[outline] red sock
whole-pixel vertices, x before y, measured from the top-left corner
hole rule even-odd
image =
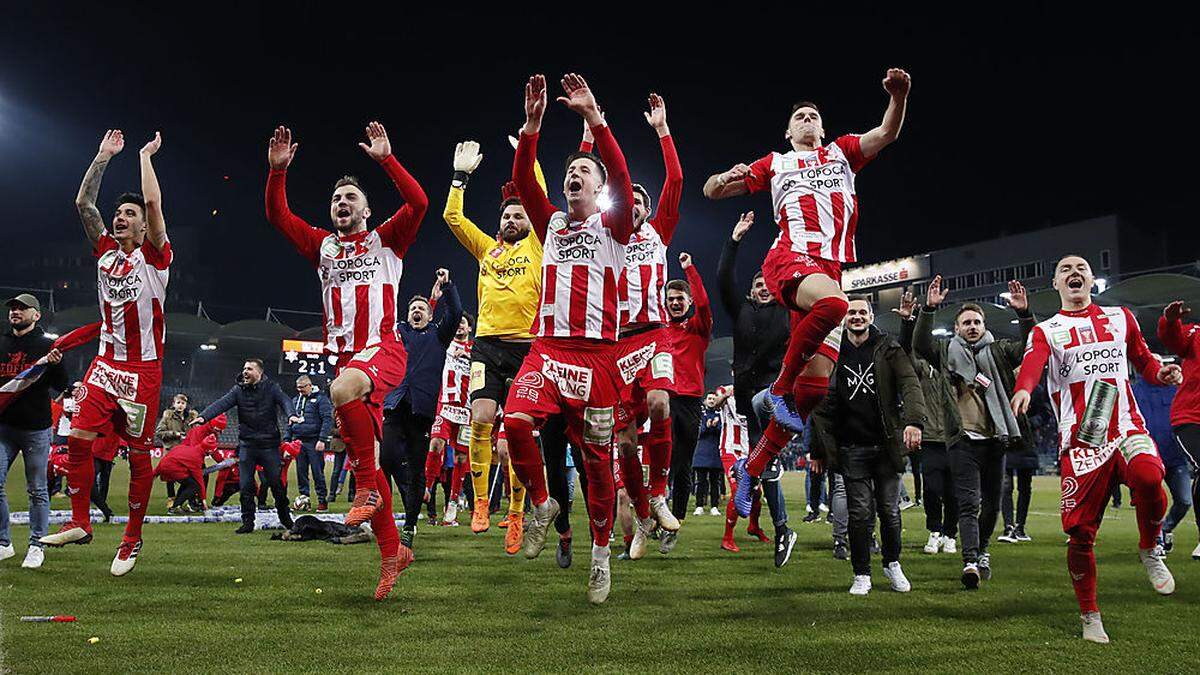
[[[808,420],[811,413],[828,393],[829,377],[804,376],[796,378],[792,391],[794,398],[796,411],[803,419]]]
[[[533,434],[533,426],[530,422],[514,417],[506,417],[504,423],[509,449],[509,458],[518,480],[526,487],[532,503],[535,507],[544,503],[549,498],[544,471],[544,464]],[[610,466],[609,477],[611,484],[611,468]],[[506,470],[502,475],[507,476]]]
[[[444,457],[444,453],[431,449],[427,454],[425,466],[425,486],[427,490],[432,490],[436,484],[441,474]]]
[[[654,497],[665,496],[669,473],[672,445],[672,426],[670,417],[660,420],[651,420],[650,430],[644,446],[648,456],[650,496]]]
[[[393,512],[393,499],[389,484],[381,469],[377,469],[376,475],[373,479],[373,483],[383,487],[379,490],[382,504],[370,520],[371,528],[375,535],[381,558],[395,557],[398,553],[399,543],[399,535],[395,524]]]
[[[761,475],[773,458],[777,456],[792,438],[793,434],[782,427],[775,420],[771,419],[755,447],[750,453],[746,467],[751,476],[757,477]]]
[[[364,401],[356,399],[337,407],[338,425],[346,445],[351,467],[356,481],[356,490],[379,489],[381,493],[387,485],[386,481],[377,483],[376,478],[375,449],[375,434],[374,421]]]
[[[642,464],[635,452],[620,452],[619,457],[619,468],[623,484],[639,520],[650,517],[650,509],[646,492],[643,482]]]
[[[1134,504],[1139,533],[1139,548],[1144,549],[1152,548],[1156,545],[1167,509],[1167,498],[1162,483],[1166,474],[1160,461],[1150,455],[1142,454],[1134,457],[1127,466],[1125,480],[1135,498],[1131,500]]]
[[[760,494],[756,493],[753,498],[751,510],[749,516],[749,523],[747,531],[750,533],[756,533],[762,530],[759,520],[762,508],[762,502]]]
[[[465,477],[469,469],[469,463],[466,459],[459,460],[457,458],[452,471],[450,493],[450,499],[455,501],[459,498]]]
[[[153,481],[153,470],[151,458],[148,451],[129,449],[128,458],[130,467],[129,500],[129,514],[124,535],[126,541],[135,541],[141,539],[143,521],[148,508]]]
[[[624,535],[623,540],[625,547],[628,548],[631,544],[634,535]]]
[[[94,467],[92,449],[94,441],[70,436],[68,440],[68,454],[69,458],[67,482],[69,495],[71,500],[72,522],[79,525],[90,525],[90,498],[91,488],[94,481]]]
[[[732,541],[734,534],[734,529],[738,520],[738,516],[731,496],[727,503],[725,514],[725,529],[724,538]],[[735,487],[733,491],[737,491]]]
[[[616,498],[610,445],[600,445],[586,442],[582,445],[586,470],[586,476],[588,488],[586,492],[587,509],[594,546],[608,547],[613,526],[613,517]],[[580,440],[576,434],[574,440]]]
[[[1074,589],[1079,605],[1081,613],[1098,612],[1096,597],[1096,567],[1092,541],[1088,539],[1087,543],[1077,543],[1073,534],[1068,546],[1067,562]]]
[[[826,337],[841,323],[848,309],[848,302],[840,297],[825,297],[815,302],[799,321],[793,322],[792,332],[779,375],[771,388],[772,394],[781,395],[789,393],[797,376],[812,357]]]

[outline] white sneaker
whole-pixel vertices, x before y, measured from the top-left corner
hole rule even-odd
[[[598,547],[593,544],[592,561],[589,575],[587,596],[590,603],[595,604],[601,604],[606,601],[611,589],[611,578],[609,560],[609,550],[605,547]]]
[[[649,498],[649,503],[651,511],[651,515],[664,530],[671,532],[679,531],[680,526],[680,522],[671,512],[664,496],[657,496]]]
[[[45,556],[43,547],[37,546],[30,546],[22,564],[22,568],[29,569],[37,569],[41,567],[44,561]]]
[[[931,532],[927,542],[923,548],[923,552],[926,554],[934,554],[938,553],[941,544],[942,538],[940,534],[936,532]]]
[[[451,501],[446,505],[443,517],[443,524],[448,525],[457,524],[458,507],[456,501]]]
[[[872,587],[871,577],[868,575],[855,575],[852,585],[848,592],[852,595],[861,596],[867,596]]]
[[[1108,644],[1110,640],[1104,629],[1099,612],[1089,612],[1081,616],[1083,632],[1082,633],[1084,640],[1100,644]]]
[[[894,591],[904,593],[911,591],[911,584],[904,574],[898,561],[894,561],[884,567],[883,571],[884,575],[888,578]]]
[[[1191,556],[1194,560],[1200,560],[1200,544],[1198,544],[1196,548],[1192,551]]]
[[[902,511],[908,510],[914,506],[914,502],[909,498],[900,500],[899,505],[899,510]]]
[[[1150,549],[1139,549],[1139,558],[1146,569],[1150,581],[1155,591],[1162,595],[1171,595],[1175,589],[1175,579],[1165,564],[1164,557],[1158,546]]]
[[[13,557],[16,555],[15,550],[12,544],[11,544],[0,547],[0,561],[8,559]]]
[[[701,506],[697,506],[694,511],[692,515],[699,516],[700,516],[704,514],[704,508]]]
[[[824,503],[820,503],[818,508],[820,512],[825,513],[829,512],[829,507]]]
[[[945,553],[957,553],[956,542],[956,538],[944,536],[941,538],[942,550]]]
[[[720,516],[721,514],[720,510],[715,506],[710,508],[709,514],[713,516]],[[1193,556],[1194,557],[1200,558],[1200,545],[1198,545],[1197,549]]]
[[[631,560],[638,560],[644,557],[648,543],[655,526],[655,521],[652,516],[645,519],[636,521],[635,526],[635,531],[629,547],[628,555]]]
[[[123,576],[134,569],[139,552],[142,547],[142,542],[140,539],[132,543],[123,540],[111,565],[110,571],[113,576]]]

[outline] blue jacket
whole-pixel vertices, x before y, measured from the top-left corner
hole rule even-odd
[[[304,421],[296,424],[288,424],[285,436],[286,441],[297,439],[305,440],[314,439],[328,443],[333,426],[333,408],[332,403],[328,396],[319,391],[314,391],[313,395],[307,396],[298,395],[291,401],[296,415],[302,417]]]
[[[411,410],[416,414],[431,418],[435,416],[437,403],[441,389],[441,381],[447,349],[455,337],[463,312],[461,301],[453,282],[447,282],[442,288],[442,301],[437,303],[432,320],[421,330],[412,327],[407,321],[399,323],[401,338],[407,353],[406,371],[402,382],[384,398],[384,410],[396,409],[401,401],[408,400]]]
[[[1132,384],[1134,397],[1144,418],[1147,430],[1157,446],[1164,465],[1167,469],[1187,463],[1187,459],[1179,448],[1170,423],[1170,410],[1177,388],[1173,386],[1161,386],[1148,383],[1138,376]]]
[[[700,429],[693,457],[692,468],[701,468],[722,469],[720,446],[721,425],[719,412],[714,410],[706,410],[701,414]],[[711,428],[708,424],[711,419],[715,422]]]
[[[258,446],[269,445],[279,446],[281,439],[277,415],[277,410],[282,412],[285,418],[293,415],[292,403],[277,383],[264,376],[258,383],[251,385],[238,383],[225,395],[208,406],[200,415],[206,422],[236,406],[238,418],[238,437],[241,442]]]

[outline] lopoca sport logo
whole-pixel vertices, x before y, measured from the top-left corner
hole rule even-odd
[[[367,238],[354,242],[342,242],[332,235],[324,240],[321,247],[321,265],[319,269],[322,281],[338,286],[349,284],[368,284],[374,281],[376,277],[384,268],[386,264],[380,255],[368,245]],[[372,233],[369,238],[378,236]]]
[[[795,160],[782,160],[779,187],[781,192],[785,193],[798,189],[815,192],[825,192],[843,189],[846,185],[846,165],[839,161],[827,162],[818,166],[804,167],[797,167]]]
[[[99,281],[99,290],[109,304],[121,304],[136,301],[144,285],[142,277],[137,271],[134,261],[119,250],[110,250],[101,257],[98,263],[98,267],[101,273]]]
[[[644,224],[641,230],[633,235],[626,247],[625,254],[626,267],[630,267],[648,263],[655,263],[661,261],[664,248],[658,238],[651,234],[645,233],[645,229],[650,226]]]
[[[1059,376],[1065,378],[1072,375],[1084,377],[1099,375],[1119,375],[1124,373],[1127,366],[1125,350],[1122,345],[1111,345],[1088,348],[1082,348],[1065,353],[1061,364],[1058,369]]]
[[[515,247],[506,249],[498,246],[490,252],[488,256],[481,259],[479,272],[481,277],[492,276],[498,279],[509,279],[528,275],[532,260],[525,252],[517,252]],[[505,252],[509,252],[505,258]]]

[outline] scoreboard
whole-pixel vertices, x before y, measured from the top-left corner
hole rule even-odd
[[[328,379],[333,379],[336,361],[336,356],[324,353],[324,344],[319,341],[311,341],[291,339],[283,339],[281,347],[281,357],[279,361],[279,375],[306,375]]]

